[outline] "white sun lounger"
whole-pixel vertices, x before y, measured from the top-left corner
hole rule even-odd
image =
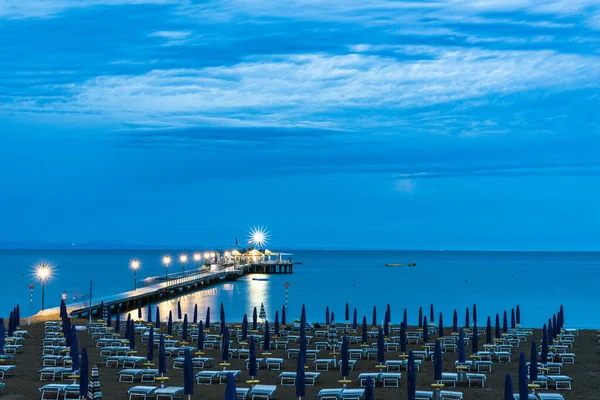
[[[363,389],[345,389],[340,393],[340,398],[343,400],[361,400],[363,397],[365,390]]]
[[[564,400],[564,398],[561,394],[555,393],[537,393],[539,397],[540,400]]]
[[[54,381],[57,379],[63,379],[64,375],[72,373],[72,369],[65,367],[44,367],[39,371],[40,375],[40,381],[46,380],[50,380]]]
[[[393,387],[398,388],[401,377],[401,373],[384,372],[380,374],[380,380],[382,381],[383,385],[384,388],[389,387]]]
[[[150,397],[154,397],[154,393],[157,388],[158,387],[150,386],[134,386],[128,390],[129,398],[131,400],[134,398],[141,398],[145,400],[146,400]]]
[[[259,399],[263,399],[270,400],[274,398],[275,391],[277,389],[275,385],[256,385],[251,389],[250,394],[252,400]]]
[[[555,389],[558,390],[571,390],[571,386],[572,378],[568,376],[562,375],[550,375],[548,377],[551,383],[555,385]]]
[[[359,382],[361,387],[365,387],[369,376],[372,380],[374,387],[376,383],[380,376],[380,374],[378,373],[360,373],[358,377]]]
[[[404,360],[388,360],[386,361],[385,362],[386,370],[389,371],[395,371],[393,370],[399,371],[401,370],[403,363],[404,365]]]
[[[130,350],[128,347],[106,346],[108,347],[102,347],[100,350],[100,356],[104,357],[109,356],[126,356],[127,354]]]
[[[334,359],[316,359],[315,361],[314,359],[315,370],[318,371],[329,371],[329,367],[334,363]]]
[[[342,393],[344,389],[321,389],[318,394],[318,398],[322,400],[338,400],[341,396]]]
[[[246,400],[249,392],[250,392],[250,389],[248,388],[236,388],[236,396],[237,400]]]
[[[281,367],[283,363],[283,358],[266,358],[265,362],[266,364],[266,368],[270,370],[281,370]]]
[[[156,400],[165,399],[173,400],[178,397],[183,393],[185,387],[181,387],[171,386],[169,387],[161,388],[157,389],[154,391],[154,395]]]
[[[295,385],[297,373],[295,372],[281,372],[279,376],[280,381],[280,385],[285,386],[293,386]],[[305,372],[305,379],[306,385],[310,386],[314,386],[320,374],[319,372]]]
[[[482,388],[485,387],[486,378],[487,378],[485,374],[473,373],[468,373],[467,372],[466,377],[468,381],[468,385],[470,388],[472,383],[480,383]]]
[[[433,398],[433,392],[429,391],[415,391],[415,400],[432,400]]]
[[[462,392],[452,391],[441,391],[440,394],[440,400],[462,400],[463,398],[463,394]]]
[[[140,369],[125,369],[118,372],[119,376],[119,382],[133,383],[137,377],[141,375],[142,370]]]
[[[16,368],[16,366],[14,365],[0,365],[0,379],[4,379],[5,375],[8,374],[12,373]]]
[[[458,380],[458,374],[456,373],[442,373],[442,379],[439,381],[447,386],[451,385],[452,387],[456,387],[456,384]]]
[[[79,397],[79,385],[73,384],[69,385],[67,384],[48,384],[40,388],[41,396],[41,400],[58,400],[62,397],[64,399],[75,399]],[[77,397],[72,397],[75,395]]]
[[[203,371],[199,371],[196,375],[196,380],[198,384],[206,384],[210,385],[212,384],[214,379],[218,378],[219,376],[220,371],[209,371],[205,370]]]
[[[148,359],[146,357],[136,356],[125,356],[121,361],[121,366],[124,368],[135,368],[138,364]]]

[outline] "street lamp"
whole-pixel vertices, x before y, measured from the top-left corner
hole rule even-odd
[[[130,266],[134,273],[134,291],[137,290],[137,271],[140,267],[140,262],[136,259],[135,259],[131,261]]]
[[[200,253],[195,253],[193,257],[196,262],[197,269],[199,269],[199,263],[202,257]]]
[[[186,264],[188,260],[188,256],[186,254],[182,254],[181,256],[180,254],[180,261],[182,265],[182,274],[186,273],[185,272],[185,264]]]
[[[50,266],[46,264],[42,264],[36,268],[36,274],[38,278],[41,282],[42,288],[42,308],[41,306],[42,312],[45,308],[45,282],[49,279],[51,278],[52,270]]]
[[[168,279],[168,270],[169,266],[171,263],[171,257],[167,255],[163,257],[162,261],[165,266],[166,270],[166,274],[165,276],[167,281]]]

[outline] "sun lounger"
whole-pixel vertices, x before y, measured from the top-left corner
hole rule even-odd
[[[122,363],[120,362],[126,357],[124,356],[110,356],[105,359],[106,364],[106,367],[120,367],[118,366]]]
[[[551,375],[560,375],[561,373],[562,368],[563,364],[562,363],[554,362],[549,362],[545,365],[548,369],[548,374]]]
[[[171,386],[169,387],[161,388],[157,389],[154,391],[154,395],[156,400],[165,399],[173,400],[180,397],[183,393],[185,387],[181,387]]]
[[[296,372],[281,372],[279,376],[280,381],[280,385],[285,386],[291,386],[295,385],[296,379]],[[310,386],[314,386],[316,383],[320,374],[319,372],[305,372],[305,379],[306,385]]]
[[[393,387],[398,388],[401,377],[401,373],[382,372],[379,377],[383,384],[383,387]]]
[[[218,378],[219,376],[220,371],[209,371],[205,370],[203,371],[199,371],[196,375],[196,380],[198,384],[206,384],[210,385],[212,384],[214,379]]]
[[[0,379],[4,379],[5,375],[10,374],[16,369],[16,365],[0,365]]]
[[[344,389],[321,389],[317,395],[320,400],[338,400],[341,396],[342,393]]]
[[[363,389],[345,389],[340,393],[340,398],[343,400],[361,400],[363,397],[365,390]]]
[[[386,370],[389,371],[400,371],[403,364],[404,364],[404,360],[388,360],[385,362]]]
[[[529,393],[527,397],[527,400],[539,400],[537,396],[535,394]],[[521,400],[519,394],[513,394],[514,399],[517,400]]]
[[[537,393],[539,400],[564,400],[564,398],[561,394],[557,393],[544,393],[541,392]]]
[[[374,386],[380,376],[380,374],[378,373],[360,373],[358,377],[360,384],[361,387],[365,387],[369,376],[372,380]]]
[[[534,381],[531,382],[534,384],[538,384],[540,387],[540,389],[548,389],[549,379],[550,378],[546,375],[538,375],[537,379]],[[528,380],[531,380],[529,376],[528,374]]]
[[[496,358],[498,362],[510,362],[511,360],[511,354],[510,352],[502,351],[497,351],[499,352],[495,352]]]
[[[0,382],[0,393],[1,395],[3,388],[7,385],[3,382]]]
[[[72,373],[72,369],[64,367],[44,367],[39,371],[40,375],[40,381],[46,380],[50,380],[54,381],[57,379],[63,379],[64,375]]]
[[[448,386],[456,387],[456,384],[458,380],[458,374],[456,373],[442,373],[442,378],[439,383],[442,383]]]
[[[415,400],[432,400],[433,398],[433,392],[429,391],[415,391]]]
[[[70,356],[50,355],[46,355],[42,357],[43,361],[43,367],[49,367],[61,365],[65,365],[65,362],[69,362],[71,361],[71,357]]]
[[[22,345],[18,344],[13,344],[9,345],[5,345],[4,348],[4,353],[10,355],[14,355],[21,351],[22,347]]]
[[[273,399],[276,389],[276,385],[256,385],[251,389],[250,394],[252,400],[259,399],[264,399],[269,400]]]
[[[239,400],[246,400],[250,391],[250,389],[248,388],[236,388],[236,399]]]
[[[130,350],[128,347],[114,346],[107,346],[105,347],[101,347],[100,350],[100,356],[104,357],[111,356],[126,356],[127,354]]]
[[[41,400],[59,400],[60,398],[65,399],[77,399],[79,396],[79,385],[73,384],[70,385],[66,384],[48,384],[40,388],[41,396]]]
[[[134,398],[141,398],[145,400],[154,397],[154,392],[157,388],[153,386],[134,386],[128,390],[129,398],[131,400]]]
[[[281,367],[283,363],[283,358],[266,358],[265,362],[266,364],[266,368],[269,370],[281,370]]]
[[[146,357],[134,356],[126,356],[121,359],[121,366],[124,368],[135,368],[138,364],[148,359]]]
[[[463,398],[463,394],[462,392],[452,391],[443,391],[443,389],[440,393],[440,400],[462,400]]]
[[[66,386],[63,392],[63,400],[78,400],[80,399],[79,392],[79,385],[77,384],[72,384]]]
[[[550,375],[552,376],[548,376],[550,383],[554,384],[556,390],[571,390],[571,384],[572,380],[573,379],[568,376],[562,375]]]
[[[480,383],[482,388],[485,387],[486,376],[485,374],[475,373],[468,373],[467,372],[466,377],[468,381],[468,385],[470,388],[472,383]]]
[[[477,372],[491,372],[492,370],[493,362],[490,360],[479,360],[474,362],[477,368]]]
[[[357,360],[348,360],[348,365],[350,370],[353,371],[357,362]],[[338,365],[341,372],[342,365],[341,360],[338,364]]]
[[[140,369],[125,369],[118,372],[119,376],[119,382],[134,383],[135,379],[141,376],[142,370]]]
[[[575,356],[577,356],[573,353],[564,353],[562,354],[561,355],[561,359],[562,363],[566,365],[569,364],[571,365],[575,363]]]
[[[316,359],[314,362],[316,372],[317,371],[329,371],[329,367],[334,363],[334,359]]]

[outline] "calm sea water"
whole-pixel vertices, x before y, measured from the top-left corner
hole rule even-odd
[[[576,328],[600,328],[600,314],[591,311],[591,304],[597,296],[597,283],[600,278],[600,253],[498,252],[294,251],[294,260],[302,262],[291,275],[267,275],[268,281],[254,281],[247,276],[236,282],[224,284],[160,304],[162,318],[181,301],[183,313],[193,314],[194,304],[198,304],[200,317],[204,316],[206,307],[211,306],[213,319],[217,318],[220,302],[224,304],[228,321],[241,320],[244,313],[251,315],[252,309],[264,303],[269,319],[285,304],[285,282],[289,282],[288,319],[299,317],[301,305],[305,303],[309,321],[323,321],[326,305],[336,313],[336,321],[342,322],[346,302],[358,310],[360,320],[364,314],[370,322],[373,306],[377,306],[381,320],[387,303],[391,305],[392,323],[397,323],[402,317],[403,307],[408,309],[409,323],[417,323],[418,308],[422,305],[425,315],[429,315],[429,304],[434,303],[436,317],[442,311],[446,325],[451,325],[453,309],[458,309],[460,323],[464,321],[465,308],[477,304],[480,326],[488,315],[492,317],[519,304],[522,311],[522,324],[526,326],[540,326],[564,304],[567,325]],[[46,285],[46,307],[58,306],[63,292],[67,292],[68,302],[86,300],[92,279],[94,299],[133,289],[133,274],[128,267],[131,259],[136,258],[142,261],[142,268],[138,273],[138,279],[165,273],[160,258],[168,253],[176,257],[180,252],[151,250],[130,251],[68,250],[0,250],[0,269],[3,283],[0,295],[0,315],[7,314],[15,303],[20,303],[23,316],[36,313],[41,307],[41,287],[33,275],[34,266],[44,260],[55,266],[52,278]],[[404,263],[404,267],[386,267],[385,263]],[[35,284],[32,304],[29,289],[30,282]],[[172,270],[181,270],[181,264],[174,263]],[[417,263],[415,268],[406,267],[407,263]],[[196,266],[188,263],[188,269]]]

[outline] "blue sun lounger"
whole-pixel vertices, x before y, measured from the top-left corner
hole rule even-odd
[[[363,389],[345,389],[340,393],[340,398],[343,400],[361,400],[363,397],[365,390]]]
[[[5,375],[8,374],[12,373],[16,368],[16,366],[14,365],[0,365],[0,379],[4,379]]]
[[[561,394],[555,393],[545,393],[539,392],[538,395],[540,400],[564,400],[564,398]]]
[[[558,390],[571,390],[571,386],[572,378],[568,376],[564,375],[551,375],[547,377],[550,379],[550,383],[555,385],[555,389]]]
[[[150,386],[134,386],[128,390],[129,398],[131,400],[135,398],[140,398],[146,400],[150,397],[154,397],[154,393],[157,388],[158,387]]]
[[[415,394],[415,400],[432,400],[433,398],[433,392],[429,391],[416,391]]]
[[[335,389],[331,388],[333,389],[321,389],[318,394],[318,398],[322,400],[339,400],[344,389]]]
[[[440,400],[462,400],[463,398],[463,394],[462,392],[452,391],[441,391],[440,394]]]
[[[539,400],[537,396],[529,392],[528,396],[528,399],[526,400]],[[513,394],[514,399],[517,400],[521,400],[519,394]]]
[[[274,395],[277,388],[275,385],[255,385],[250,391],[249,395],[250,395],[252,400],[259,399],[263,399],[270,400],[274,398]]]
[[[185,387],[181,387],[171,386],[172,387],[159,388],[154,391],[154,395],[156,400],[165,399],[173,400],[179,397],[183,394],[184,388]]]

